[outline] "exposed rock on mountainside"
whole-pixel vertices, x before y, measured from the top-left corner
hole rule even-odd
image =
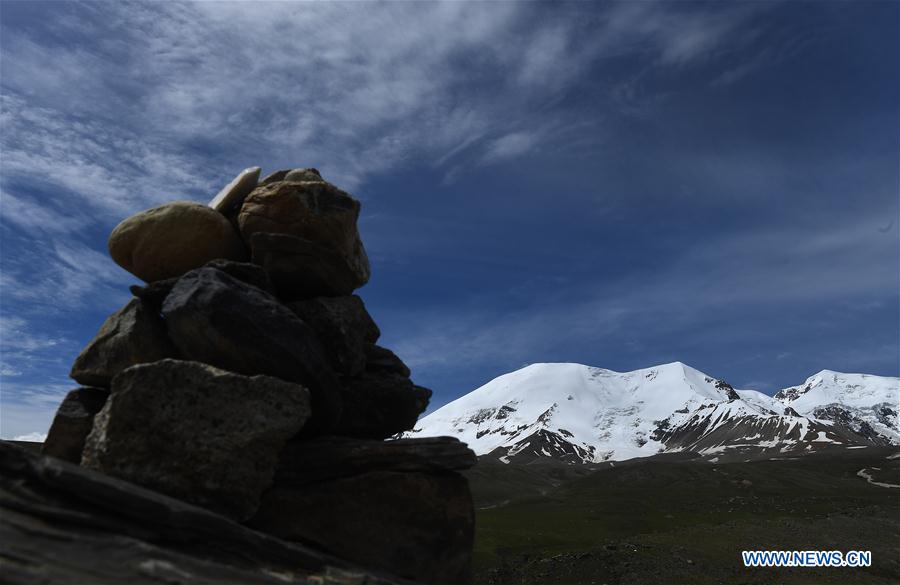
[[[410,436],[452,435],[469,443],[479,455],[489,455],[504,462],[529,462],[545,456],[568,462],[591,463],[649,456],[662,452],[694,451],[710,459],[760,457],[828,449],[900,443],[897,416],[900,379],[824,372],[810,378],[803,387],[787,389],[773,397],[751,390],[736,390],[730,385],[678,362],[624,373],[574,364],[535,364],[500,377],[423,418]]]
[[[279,170],[258,186],[259,168],[244,171],[215,197],[209,207],[178,201],[126,218],[109,237],[112,259],[148,283],[130,288],[136,297],[104,323],[99,333],[77,359],[71,376],[92,388],[77,389],[62,403],[43,452],[203,507],[289,540],[310,543],[355,562],[427,583],[462,583],[468,579],[474,521],[467,481],[457,471],[475,464],[475,454],[456,440],[384,441],[412,428],[432,393],[412,382],[408,367],[388,349],[375,346],[381,331],[353,291],[369,280],[369,265],[356,225],[361,204],[323,179],[316,169]],[[20,462],[20,474],[54,463]],[[179,578],[181,569],[166,566],[160,574]],[[53,567],[47,574],[65,574],[65,566]],[[91,476],[64,470],[79,481]]]

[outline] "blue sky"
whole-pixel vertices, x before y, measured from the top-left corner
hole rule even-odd
[[[66,377],[71,363],[107,315],[126,303],[134,278],[107,258],[105,237],[122,218],[174,198],[206,202],[242,168],[312,166],[364,202],[360,228],[373,265],[373,280],[359,292],[382,329],[382,342],[408,361],[417,382],[435,389],[434,408],[505,372],[536,361],[574,361],[622,371],[678,360],[742,387],[774,392],[824,369],[900,375],[898,219],[898,2],[369,3],[72,3],[3,1],[0,5],[2,128],[0,135],[0,320],[0,433],[4,438],[45,431],[61,396],[76,385]]]

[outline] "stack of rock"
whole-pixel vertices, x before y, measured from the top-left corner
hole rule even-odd
[[[311,543],[336,556],[422,582],[457,583],[467,581],[473,534],[473,512],[467,481],[455,471],[474,465],[474,453],[454,439],[390,439],[412,428],[432,393],[412,383],[408,367],[391,351],[376,344],[381,332],[354,291],[369,280],[369,263],[357,229],[360,202],[323,179],[315,169],[283,170],[259,180],[259,167],[244,171],[206,206],[179,200],[136,214],[117,225],[109,239],[110,254],[118,264],[148,284],[130,287],[134,298],[108,318],[74,363],[70,376],[85,387],[70,392],[58,410],[43,452],[210,509],[285,540]]]

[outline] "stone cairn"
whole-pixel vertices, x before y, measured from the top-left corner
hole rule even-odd
[[[474,465],[476,456],[463,444],[452,438],[402,439],[426,407],[432,392],[411,382],[409,368],[390,350],[375,344],[381,332],[354,291],[370,279],[369,263],[356,227],[361,203],[308,168],[278,171],[259,181],[260,168],[245,169],[207,205],[178,200],[136,214],[119,223],[108,240],[112,259],[147,284],[130,288],[133,298],[104,322],[96,336],[75,360],[70,376],[83,386],[69,393],[59,408],[43,448],[45,453],[215,511],[280,539],[311,544],[338,557],[424,583],[460,583],[468,581],[473,534],[473,509],[467,481],[457,471]]]

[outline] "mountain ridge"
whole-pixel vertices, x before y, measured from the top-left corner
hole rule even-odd
[[[623,460],[669,452],[693,451],[709,459],[769,456],[806,452],[835,447],[850,448],[900,443],[898,424],[900,378],[822,370],[799,385],[785,388],[772,397],[754,390],[740,389],[678,361],[622,373],[576,363],[536,363],[500,376],[419,420],[411,435],[450,435],[468,443],[478,455],[493,457],[505,462],[528,462],[540,457],[551,457],[571,463],[592,463]]]

